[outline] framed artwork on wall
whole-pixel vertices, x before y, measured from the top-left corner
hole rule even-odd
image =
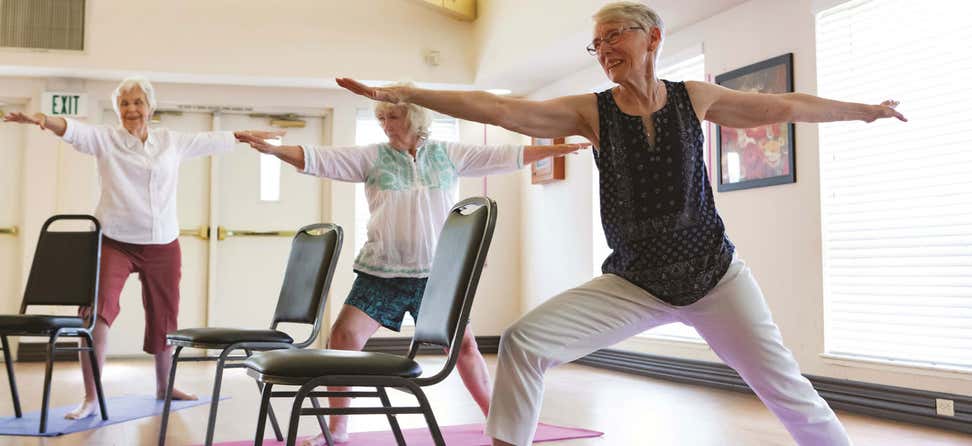
[[[717,190],[721,192],[792,183],[796,181],[795,166],[794,125],[790,123],[780,123],[753,128],[743,129],[717,126],[716,164],[717,172]],[[793,54],[789,53],[716,76],[715,83],[739,91],[771,93],[793,92]]]
[[[544,184],[565,179],[565,160],[563,156],[551,157],[540,160],[532,164],[531,171],[531,184]],[[565,144],[565,138],[534,138],[532,144],[535,145],[544,145]]]

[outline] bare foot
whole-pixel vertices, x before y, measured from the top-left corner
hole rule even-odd
[[[184,392],[178,389],[173,388],[172,401],[183,400],[198,400],[198,396],[194,394]],[[165,400],[165,395],[165,393],[157,394],[157,399],[161,400]]]
[[[318,434],[317,436],[304,440],[301,444],[301,446],[326,446],[327,444],[326,440],[323,434]],[[340,434],[332,432],[331,435],[333,440],[335,444],[347,443],[349,440],[349,433],[340,433]]]
[[[67,419],[76,420],[88,417],[94,415],[96,410],[98,406],[96,400],[85,400],[75,409],[69,413],[65,414],[64,418]]]

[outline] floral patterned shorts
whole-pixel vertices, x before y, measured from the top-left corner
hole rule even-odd
[[[414,320],[418,321],[418,314],[427,281],[427,278],[409,278],[405,277],[383,278],[356,271],[357,275],[345,303],[359,309],[386,328],[396,331],[400,331],[405,312],[409,312]]]

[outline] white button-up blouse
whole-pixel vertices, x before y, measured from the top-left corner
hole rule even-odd
[[[180,162],[185,159],[231,151],[236,143],[231,131],[187,133],[151,127],[145,144],[122,127],[91,125],[68,119],[63,139],[81,153],[96,156],[100,182],[100,197],[95,214],[101,223],[103,234],[108,238],[132,244],[168,244],[179,236],[177,212],[177,188]]]
[[[367,240],[353,264],[354,270],[381,277],[428,277],[436,243],[450,209],[457,202],[458,176],[482,176],[513,171],[523,167],[523,145],[479,146],[431,140],[423,143],[418,149],[415,158],[393,148],[388,143],[345,147],[302,146],[305,162],[303,173],[348,182],[364,182],[366,196],[371,216],[367,228]]]

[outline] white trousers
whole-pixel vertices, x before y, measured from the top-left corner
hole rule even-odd
[[[552,298],[523,317],[504,332],[500,342],[495,385],[486,428],[487,435],[518,446],[524,446],[532,443],[538,421],[543,393],[543,375],[548,368],[577,359],[659,325],[678,322],[694,327],[719,357],[740,375],[801,446],[843,446],[852,444],[844,428],[828,405],[802,375],[790,351],[783,345],[780,331],[773,321],[760,289],[747,266],[737,258],[715,288],[702,299],[688,306],[677,307],[659,300],[641,288],[616,275],[606,274]]]

